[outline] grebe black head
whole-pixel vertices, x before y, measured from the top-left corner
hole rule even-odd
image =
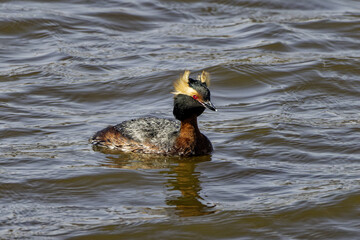
[[[208,138],[200,132],[197,123],[197,117],[202,114],[205,108],[215,111],[217,110],[210,101],[210,92],[208,88],[210,81],[209,74],[204,71],[196,80],[189,77],[190,71],[185,71],[178,80],[174,81],[174,106],[173,113],[176,119],[180,120],[181,124],[169,119],[153,118],[143,118],[126,121],[114,126],[110,126],[98,132],[90,139],[91,143],[98,146],[130,152],[149,153],[188,156],[210,154],[213,150],[212,145]]]
[[[189,77],[190,71],[186,71],[174,84],[175,91],[172,93],[175,94],[174,101],[174,108],[173,113],[176,119],[181,121],[189,118],[196,117],[202,114],[205,108],[215,111],[216,109],[210,100],[210,92],[208,86],[210,83],[210,78],[208,73],[204,71],[199,75],[197,81]]]

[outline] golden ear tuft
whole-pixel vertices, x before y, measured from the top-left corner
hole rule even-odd
[[[202,73],[198,76],[198,80],[199,80],[203,83],[204,83],[208,86],[210,86],[210,74],[208,72],[204,71],[202,71]]]
[[[192,96],[197,94],[196,90],[190,87],[188,82],[189,80],[190,71],[186,70],[183,75],[180,76],[174,83],[174,87],[175,91],[173,92],[172,93],[176,95],[181,94]]]

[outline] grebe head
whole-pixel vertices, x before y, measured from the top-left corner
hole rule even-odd
[[[194,117],[201,115],[206,108],[211,110],[216,111],[216,109],[210,100],[210,92],[208,88],[210,82],[210,78],[208,73],[204,71],[198,76],[197,80],[190,78],[189,79],[190,71],[185,71],[183,75],[178,79],[174,83],[175,92],[174,90],[173,94],[175,94],[174,101],[174,108],[173,113],[176,119],[181,120]]]

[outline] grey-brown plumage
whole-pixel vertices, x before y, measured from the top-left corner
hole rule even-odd
[[[115,129],[119,131],[124,137],[128,138],[137,142],[147,142],[151,144],[156,145],[160,148],[166,151],[171,148],[174,144],[175,140],[178,135],[180,128],[180,123],[173,120],[167,119],[157,118],[151,117],[153,118],[143,118],[135,119],[123,122],[115,126]]]

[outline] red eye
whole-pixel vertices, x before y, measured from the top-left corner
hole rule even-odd
[[[193,95],[193,99],[197,100],[198,98],[198,96],[197,95]]]

